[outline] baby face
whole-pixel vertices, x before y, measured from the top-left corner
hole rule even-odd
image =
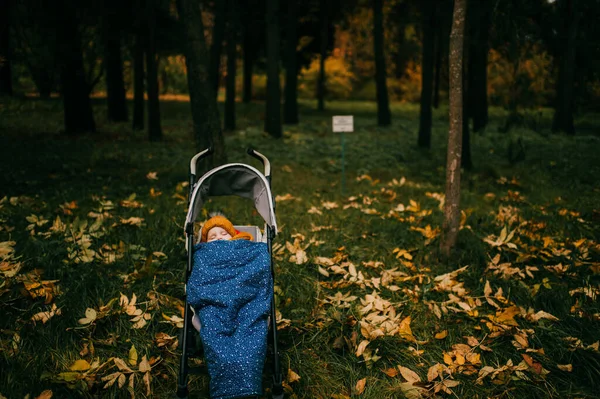
[[[207,235],[207,242],[209,242],[219,240],[228,240],[232,238],[232,237],[226,230],[222,228],[217,226],[210,229]]]

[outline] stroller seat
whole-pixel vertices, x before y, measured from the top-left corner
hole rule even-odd
[[[272,262],[272,241],[277,233],[274,197],[271,193],[270,163],[265,156],[249,148],[248,153],[262,162],[265,169],[264,175],[252,166],[239,163],[223,165],[209,171],[196,181],[196,164],[212,153],[212,148],[196,154],[190,162],[190,187],[189,206],[185,226],[187,258],[186,287],[192,275],[195,260],[204,267],[194,272],[193,284],[187,287],[186,297],[195,298],[184,309],[184,323],[181,342],[182,352],[177,389],[177,397],[185,399],[188,395],[188,375],[191,371],[188,362],[188,356],[193,356],[194,337],[200,332],[205,358],[211,378],[211,397],[222,399],[249,395],[230,392],[229,386],[246,386],[250,395],[258,395],[262,393],[261,383],[266,351],[271,352],[273,380],[271,395],[274,399],[283,399],[282,374],[278,351],[275,304],[273,300],[274,268]],[[214,196],[237,196],[253,200],[257,212],[265,221],[264,233],[256,226],[233,226],[237,230],[252,234],[254,243],[243,240],[215,242],[216,246],[194,253],[194,224],[205,202]],[[245,347],[250,343],[253,348],[263,348],[251,354]],[[231,371],[240,367],[250,377],[246,380],[244,374]],[[195,313],[192,304],[198,307]],[[232,342],[224,339],[232,337]]]

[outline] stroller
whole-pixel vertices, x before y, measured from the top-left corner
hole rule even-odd
[[[264,175],[254,167],[240,163],[233,163],[220,166],[209,171],[196,181],[196,171],[198,163],[203,159],[212,154],[213,146],[195,155],[190,161],[190,182],[189,205],[185,226],[187,258],[186,278],[186,287],[192,273],[194,252],[194,223],[204,203],[209,197],[222,196],[237,196],[253,200],[257,211],[265,221],[264,236],[257,226],[234,226],[237,230],[251,233],[255,241],[266,243],[268,250],[268,261],[270,268],[271,278],[274,278],[274,269],[272,261],[272,241],[277,232],[277,227],[274,208],[275,202],[271,193],[271,177],[269,160],[265,156],[251,148],[246,149],[249,155],[261,161],[265,171]],[[189,357],[196,355],[196,339],[201,327],[196,314],[187,301],[187,292],[184,314],[184,323],[180,344],[182,351],[176,396],[185,399],[188,395],[188,374],[201,374],[201,369],[197,367],[190,367],[188,363]],[[276,310],[274,300],[271,300],[269,318],[269,330],[267,339],[271,345],[273,383],[271,391],[273,399],[283,399],[282,375],[277,342]],[[273,298],[273,285],[268,288]],[[262,369],[257,372],[262,374]]]

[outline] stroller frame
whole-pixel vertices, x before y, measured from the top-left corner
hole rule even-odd
[[[195,216],[194,209],[197,200],[195,194],[197,190],[196,185],[203,182],[204,178],[217,169],[211,170],[197,180],[196,175],[197,166],[200,161],[213,153],[213,146],[194,155],[190,162],[190,172],[188,206],[188,215],[185,226],[187,258],[187,264],[185,278],[186,286],[192,271],[193,263],[194,229]],[[187,302],[187,292],[184,296],[185,307],[184,314],[184,323],[180,345],[182,352],[176,394],[178,398],[187,398],[189,393],[188,386],[188,374],[199,374],[199,368],[188,366],[188,358],[191,354],[191,349],[197,333],[192,324],[193,313]],[[275,206],[275,201],[270,192],[271,184],[271,178],[270,163],[267,157],[251,148],[247,148],[247,154],[259,160],[263,165],[265,171],[263,175],[255,169],[247,165],[239,164],[230,164],[222,166],[223,169],[228,166],[245,167],[256,173],[258,178],[263,178],[266,183],[267,198],[271,203],[272,215],[267,216],[264,211],[258,210],[265,220],[265,232],[270,261],[270,270],[274,281],[274,271],[272,251],[272,243],[277,231],[274,212]],[[272,368],[273,376],[272,399],[282,399],[284,395],[282,383],[283,379],[278,349],[275,300],[271,300],[270,320],[270,329],[269,336],[272,346]],[[208,193],[208,196],[229,195],[234,195],[251,198],[249,194],[257,193],[237,193],[218,194]],[[258,209],[257,198],[254,199]]]

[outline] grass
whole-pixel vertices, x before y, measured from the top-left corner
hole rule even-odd
[[[394,124],[388,128],[376,127],[375,104],[362,102],[329,102],[325,113],[318,113],[312,101],[301,104],[301,124],[285,127],[284,139],[275,142],[262,133],[263,104],[238,104],[238,130],[226,135],[229,161],[260,166],[243,151],[249,144],[268,156],[273,166],[273,194],[294,198],[277,202],[278,224],[282,227],[275,253],[278,308],[291,325],[280,330],[281,362],[301,378],[288,383],[288,396],[300,398],[377,398],[420,397],[501,398],[596,398],[600,361],[597,344],[600,313],[598,304],[600,248],[599,175],[600,126],[590,127],[591,115],[584,115],[586,134],[570,137],[549,133],[551,113],[544,111],[534,129],[519,127],[506,134],[497,132],[507,114],[492,108],[489,128],[472,136],[474,171],[463,173],[461,202],[467,216],[456,251],[449,260],[438,257],[435,231],[443,216],[432,193],[444,193],[447,110],[434,110],[432,148],[428,152],[417,148],[418,106],[393,103]],[[175,316],[180,315],[185,257],[182,231],[186,208],[188,161],[194,155],[188,102],[162,101],[164,143],[148,143],[144,133],[131,132],[128,124],[108,124],[102,99],[93,100],[99,133],[75,139],[60,136],[62,117],[60,100],[3,100],[0,104],[0,253],[2,257],[0,292],[0,393],[8,398],[36,397],[49,388],[56,397],[130,397],[127,387],[132,376],[136,397],[148,397],[139,366],[143,356],[152,361],[150,389],[153,397],[171,397],[176,387],[179,354],[171,342],[178,336]],[[223,209],[236,223],[261,224],[249,201],[238,199],[214,199],[207,204],[207,210]],[[342,189],[341,136],[330,132],[330,115],[355,114],[355,133],[345,134],[345,193]],[[123,386],[104,387],[118,369],[113,357],[128,361],[132,346],[139,357]],[[137,329],[119,299],[137,297],[136,309],[150,316],[145,325]],[[376,293],[379,311],[401,331],[388,334],[372,311],[360,312]],[[192,397],[208,397],[208,377],[204,375],[190,379]],[[364,354],[355,355],[365,336],[360,321],[385,334],[370,341]],[[284,244],[296,242],[310,261],[296,265]],[[508,148],[520,139],[525,152],[524,160],[510,163]],[[504,226],[515,233],[509,244],[492,246]],[[435,364],[445,364],[444,381],[427,377]],[[54,307],[60,311],[44,323],[31,318]],[[468,336],[484,346],[469,345],[470,361],[460,362]],[[89,307],[97,312],[97,320],[80,325]],[[413,370],[422,382],[413,381],[396,366]],[[331,258],[337,267],[320,265],[317,257]],[[357,297],[346,302],[333,299],[337,293]],[[559,319],[531,318],[541,310]],[[394,249],[407,250],[410,255],[399,259]],[[465,271],[434,279],[465,266]],[[352,275],[350,262],[364,278]],[[146,177],[156,171],[158,180]]]

